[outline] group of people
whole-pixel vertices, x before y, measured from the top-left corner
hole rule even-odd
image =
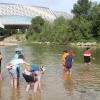
[[[68,52],[68,50],[64,50],[63,52],[62,59],[62,68],[65,69],[63,70],[67,72],[67,74],[70,74],[72,66],[72,64],[74,60],[74,55],[73,57],[74,51],[73,50],[69,50]]]
[[[68,50],[64,50],[63,52],[62,59],[62,68],[63,68],[66,73],[67,71],[67,74],[70,74],[73,62],[74,62],[74,51],[73,50],[69,50],[68,52]],[[84,60],[83,62],[86,66],[86,64],[90,64],[93,59],[94,61],[94,59],[91,55],[92,53],[90,51],[90,47],[87,47],[85,51],[83,52]]]
[[[46,69],[44,68],[46,67],[35,65],[37,64],[31,64],[26,62],[25,59],[25,58],[21,52],[22,52],[22,49],[18,48],[15,49],[15,54],[13,58],[6,66],[6,67],[8,70],[10,74],[11,78],[11,86],[15,88],[17,88],[19,84],[20,70],[20,66],[21,68],[22,64],[26,67],[23,69],[25,69],[23,73],[22,74],[22,75],[27,83],[26,90],[28,92],[30,88],[32,83],[34,83],[34,91],[35,93],[39,90],[41,89],[41,75],[44,74]],[[62,67],[65,72],[67,72],[67,74],[70,74],[71,73],[72,65],[74,61],[74,51],[72,50],[65,50],[63,51],[62,60]],[[90,62],[94,59],[91,56],[90,48],[88,47],[87,47],[83,54],[84,56],[84,63],[86,64],[90,64]],[[0,51],[0,53],[0,79],[1,77],[1,65],[2,55]]]
[[[8,70],[10,74],[11,78],[11,86],[15,88],[17,88],[19,84],[20,70],[21,65],[22,67],[22,63],[25,67],[25,69],[23,73],[22,74],[27,83],[26,90],[28,92],[32,83],[34,83],[34,91],[35,93],[39,90],[41,89],[41,75],[45,72],[45,68],[43,66],[39,66],[35,64],[31,64],[26,62],[25,59],[25,58],[21,52],[21,49],[20,48],[16,48],[15,50],[15,54],[13,58],[6,66],[6,67]]]

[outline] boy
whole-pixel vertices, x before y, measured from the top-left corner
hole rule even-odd
[[[70,74],[70,69],[71,71],[73,60],[74,62],[73,55],[73,50],[71,50],[70,49],[69,54],[65,59],[65,68],[67,72],[67,74]]]
[[[65,59],[69,54],[67,50],[65,50],[63,51],[62,60],[62,66],[65,71],[65,63],[66,63]]]

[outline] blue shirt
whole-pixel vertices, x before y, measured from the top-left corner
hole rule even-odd
[[[35,64],[30,64],[30,70],[31,72],[36,71],[40,70],[39,69],[39,66]]]
[[[72,67],[72,63],[73,57],[74,56],[70,55],[65,58],[66,63],[66,67]]]

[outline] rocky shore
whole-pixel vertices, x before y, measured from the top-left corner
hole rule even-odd
[[[99,46],[97,42],[88,42],[84,43],[82,42],[79,42],[75,43],[70,43],[71,46],[84,47],[91,46],[89,47],[93,46],[91,47],[95,47]]]
[[[4,46],[15,45],[19,45],[19,43],[22,43],[26,41],[24,33],[23,35],[15,35],[5,38],[1,41],[0,42],[0,46]],[[98,42],[88,42],[84,43],[82,42],[79,42],[75,43],[70,43],[69,45],[73,47],[88,47],[86,46],[93,47],[100,47],[100,44],[96,43]],[[49,42],[31,42],[33,43],[37,44],[35,43],[40,44],[45,44],[49,45],[51,43]]]
[[[26,38],[22,35],[20,36],[16,35],[15,35],[5,38],[1,41],[0,42],[0,46],[5,46],[14,45],[18,45],[18,44],[23,42],[25,39]]]

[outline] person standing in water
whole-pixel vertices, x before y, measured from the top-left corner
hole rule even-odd
[[[67,74],[71,74],[70,73],[74,59],[73,54],[74,53],[73,50],[69,50],[69,54],[65,59],[65,72],[66,70]]]
[[[88,47],[87,46],[86,51],[85,50],[83,54],[84,58],[84,64],[91,64],[91,62],[94,58],[91,56],[92,54],[90,51],[90,47]]]
[[[1,69],[1,68],[2,56],[1,51],[0,54],[0,80],[2,80]]]
[[[17,88],[18,84],[18,79],[17,70],[16,70],[18,65],[20,64],[24,64],[25,63],[24,60],[23,55],[20,55],[18,59],[12,60],[6,65],[6,67],[8,70],[10,74],[11,78],[11,86],[15,88]]]
[[[66,62],[65,59],[69,54],[67,50],[65,50],[63,51],[62,60],[62,66],[63,70],[66,70],[65,65]]]
[[[20,55],[22,55],[24,60],[25,58],[22,53],[22,49],[20,48],[15,48],[15,53],[13,59],[14,60],[18,59]],[[19,64],[17,64],[17,69],[16,67],[17,72],[18,84],[19,85],[20,72],[20,69],[21,65]]]

